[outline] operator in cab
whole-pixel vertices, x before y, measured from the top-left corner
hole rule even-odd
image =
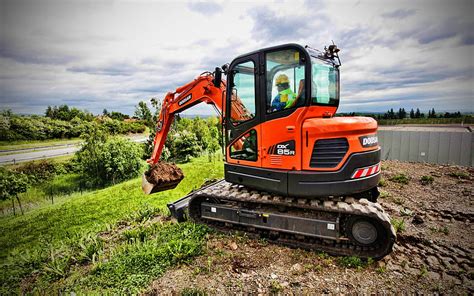
[[[275,81],[276,88],[277,86],[278,93],[272,101],[271,108],[272,112],[278,111],[292,107],[295,105],[297,96],[291,89],[289,85],[289,81],[288,76],[284,74],[280,74]]]

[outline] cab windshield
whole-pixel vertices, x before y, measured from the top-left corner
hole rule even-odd
[[[333,65],[315,57],[311,57],[312,70],[311,73],[312,77],[311,90],[312,104],[334,106],[338,106],[339,102],[339,70]]]

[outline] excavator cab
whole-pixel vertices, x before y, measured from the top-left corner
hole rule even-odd
[[[227,72],[228,85],[224,116],[226,150],[225,179],[230,182],[287,196],[303,197],[340,196],[351,194],[359,194],[373,200],[378,196],[377,187],[379,175],[375,168],[380,160],[380,150],[376,142],[377,125],[374,119],[358,117],[347,118],[334,116],[339,105],[340,89],[340,80],[339,69],[341,65],[338,55],[339,49],[333,44],[321,51],[295,44],[287,44],[261,50],[237,57],[230,65]],[[354,171],[370,167],[371,175],[364,175],[365,178],[353,178]],[[361,145],[363,137],[371,139],[373,145]],[[244,110],[244,113],[233,114],[234,109]],[[241,143],[250,143],[251,148],[245,147]]]

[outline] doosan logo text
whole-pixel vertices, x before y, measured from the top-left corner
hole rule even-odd
[[[181,106],[185,104],[186,103],[191,100],[192,96],[192,94],[190,94],[188,95],[177,103],[179,104],[177,105]]]
[[[367,147],[376,146],[378,143],[378,138],[375,134],[374,136],[366,136],[360,137],[360,141],[363,147]]]

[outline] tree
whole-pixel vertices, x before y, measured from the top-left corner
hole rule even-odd
[[[428,118],[436,118],[436,113],[434,108],[431,109],[433,110],[430,110],[428,114]]]
[[[136,107],[135,113],[134,113],[137,118],[146,122],[144,123],[152,127],[153,125],[152,116],[151,112],[146,103],[147,102],[141,101],[140,101]]]
[[[174,140],[172,143],[171,155],[175,157],[179,161],[188,161],[189,157],[193,157],[198,156],[202,149],[195,134],[189,131],[185,130],[174,135]]]
[[[20,172],[16,172],[8,170],[2,167],[0,170],[0,200],[4,200],[11,199],[13,204],[13,210],[15,215],[15,210],[14,199],[16,199],[19,205],[22,215],[23,211],[19,196],[19,194],[27,191],[28,185],[28,179],[26,175]]]
[[[397,114],[397,118],[402,119],[404,119],[406,116],[406,112],[404,108],[399,108],[399,110]]]
[[[126,139],[120,138],[108,138],[106,133],[96,125],[90,127],[84,138],[85,141],[82,147],[75,155],[75,159],[79,165],[82,175],[88,186],[103,186],[116,183],[136,176],[139,174],[141,167],[141,160],[142,152],[138,144],[132,142]]]
[[[45,116],[51,118],[53,118],[54,114],[53,112],[53,108],[50,106],[48,106],[45,112]]]
[[[108,110],[104,108],[102,114],[105,116],[109,116],[109,114]]]
[[[124,119],[128,119],[130,117],[127,115],[119,112],[113,111],[108,115],[111,118],[116,120],[123,121]]]
[[[410,117],[411,119],[415,118],[415,112],[413,108],[412,108],[410,112]]]
[[[415,114],[415,118],[420,118],[421,117],[421,113],[419,109],[420,108],[417,108]]]

